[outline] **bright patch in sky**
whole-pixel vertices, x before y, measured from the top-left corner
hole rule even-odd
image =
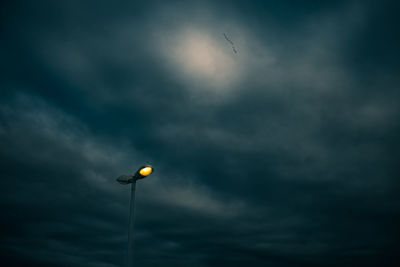
[[[163,51],[164,56],[167,56],[169,62],[176,77],[194,88],[211,89],[219,89],[219,91],[229,89],[237,79],[239,73],[238,62],[238,55],[233,52],[230,44],[226,42],[222,33],[213,35],[197,30],[185,30],[175,35],[168,44],[168,48]]]
[[[220,48],[216,42],[204,35],[196,34],[191,34],[183,38],[182,43],[177,52],[182,54],[178,55],[178,60],[184,65],[185,69],[193,74],[200,76],[217,79],[219,75],[227,76],[232,69],[234,63],[232,59]],[[227,51],[231,52],[227,46]]]

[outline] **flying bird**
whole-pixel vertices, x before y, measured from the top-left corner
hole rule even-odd
[[[224,36],[226,40],[230,43],[232,44],[230,45],[234,45],[232,41],[227,37],[225,33],[223,33]]]
[[[233,42],[229,39],[225,33],[223,33],[224,36],[227,41],[231,44],[232,48],[232,50],[235,52],[233,53],[237,53],[237,51],[235,47]]]

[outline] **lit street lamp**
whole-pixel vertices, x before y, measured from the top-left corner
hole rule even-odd
[[[121,184],[132,184],[131,187],[131,194],[130,209],[129,226],[128,239],[127,262],[127,267],[132,267],[133,265],[133,237],[134,207],[135,193],[136,181],[140,179],[142,179],[148,176],[152,173],[154,169],[151,166],[147,165],[138,169],[136,173],[133,175],[123,175],[117,178],[117,181]]]

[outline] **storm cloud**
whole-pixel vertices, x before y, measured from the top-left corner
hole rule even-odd
[[[0,203],[1,207],[0,242],[3,266],[123,266],[126,248],[130,189],[114,181],[119,175],[133,173],[138,166],[148,163],[155,167],[154,175],[137,183],[135,223],[135,263],[143,266],[397,266],[400,236],[399,157],[399,69],[398,4],[393,1],[273,1],[167,1],[123,1],[116,3],[109,1],[8,1],[1,8],[0,145]],[[235,43],[236,54],[224,34]]]

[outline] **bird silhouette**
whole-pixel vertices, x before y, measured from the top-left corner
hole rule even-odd
[[[225,33],[223,33],[224,36],[227,41],[231,44],[233,52],[234,52],[236,55],[237,51],[235,47],[233,42],[229,39]]]

